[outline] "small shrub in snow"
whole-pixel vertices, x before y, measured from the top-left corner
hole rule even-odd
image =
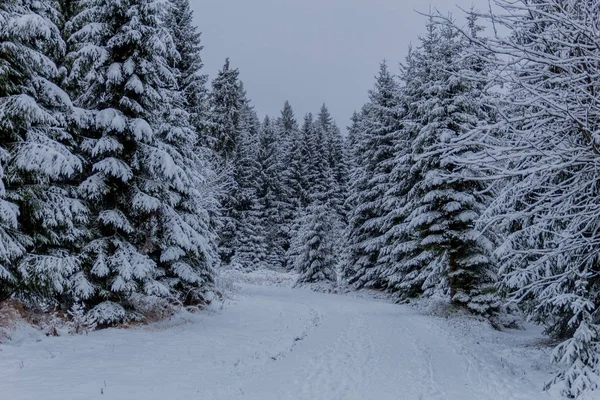
[[[106,301],[92,308],[86,315],[88,321],[99,326],[106,326],[126,321],[129,317],[125,309],[119,304],[110,301]]]
[[[86,314],[84,305],[81,303],[75,303],[68,312],[70,319],[68,323],[69,329],[69,334],[86,334],[91,331],[95,330],[97,325],[96,322],[90,320]]]

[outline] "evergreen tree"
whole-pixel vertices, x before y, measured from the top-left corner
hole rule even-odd
[[[272,267],[282,267],[285,251],[288,246],[287,242],[284,216],[288,211],[287,197],[283,185],[283,169],[278,156],[279,145],[276,135],[276,128],[270,119],[266,116],[261,128],[257,158],[258,165],[257,194],[262,215],[261,220],[267,236],[268,265]]]
[[[69,96],[56,85],[60,73],[56,61],[64,55],[65,46],[57,26],[58,15],[54,2],[44,1],[29,3],[10,0],[0,4],[0,36],[2,43],[0,51],[0,170],[4,173],[0,187],[0,288],[0,296],[16,291],[25,298],[40,297],[46,300],[70,291],[85,294],[91,289],[81,278],[79,258],[75,255],[79,242],[85,236],[86,206],[76,199],[71,180],[82,168],[81,160],[73,153],[74,139],[66,128],[68,115],[73,112]]]
[[[328,132],[322,127],[327,126],[318,118],[313,122],[311,127],[306,131],[308,148],[307,161],[308,170],[307,173],[307,186],[309,190],[309,196],[308,200],[309,204],[315,201],[319,201],[323,203],[329,203],[331,190],[333,184],[329,159],[329,152],[327,151],[328,137]],[[306,122],[311,121],[309,118]]]
[[[398,84],[389,72],[386,64],[382,63],[376,81],[375,88],[369,92],[370,102],[364,106],[360,122],[361,131],[356,137],[355,153],[357,156],[355,169],[352,173],[349,203],[356,205],[350,214],[347,234],[350,256],[349,265],[346,266],[345,274],[349,279],[349,283],[358,286],[383,287],[384,279],[379,262],[379,253],[384,244],[383,225],[382,218],[386,215],[385,204],[385,196],[391,185],[390,178],[395,152],[396,135],[401,126],[399,111]]]
[[[332,236],[333,232],[333,227],[331,218],[332,214],[332,210],[324,203],[319,200],[315,199],[306,210],[305,215],[300,218],[300,227],[292,241],[292,254],[294,255],[293,262],[294,269],[300,273],[297,284],[326,281],[332,283],[336,282],[336,276],[335,272],[336,262],[334,240]]]
[[[235,237],[237,228],[236,215],[236,201],[234,194],[237,183],[233,174],[237,167],[235,163],[239,161],[237,153],[241,139],[241,127],[244,123],[246,128],[255,130],[257,135],[259,125],[258,118],[250,106],[242,83],[239,79],[239,70],[230,68],[229,59],[227,59],[224,66],[212,83],[212,91],[209,98],[208,133],[206,138],[208,147],[213,150],[216,155],[215,163],[223,172],[223,185],[225,189],[220,198],[221,207],[219,245],[220,256],[224,264],[229,264],[235,252]]]
[[[211,148],[224,160],[227,161],[233,158],[237,147],[239,143],[239,134],[240,114],[245,102],[245,95],[242,84],[239,79],[239,69],[231,69],[229,59],[226,59],[224,66],[217,76],[212,82],[212,91],[210,95],[210,112],[208,118],[209,131],[211,136],[209,139]]]
[[[431,20],[428,25],[428,36],[423,39],[421,49],[414,55],[417,63],[416,73],[422,80],[421,95],[411,107],[416,111],[409,116],[420,124],[412,145],[412,157],[414,164],[409,173],[416,175],[416,181],[409,194],[407,226],[414,236],[415,244],[412,252],[402,261],[416,267],[418,274],[412,277],[426,294],[437,292],[448,293],[453,303],[463,305],[475,312],[487,314],[494,311],[499,305],[494,296],[486,294],[495,280],[495,270],[480,232],[476,230],[475,225],[486,205],[487,200],[479,194],[483,192],[484,186],[472,179],[472,172],[457,165],[454,161],[470,151],[469,146],[457,146],[452,144],[478,126],[488,122],[487,116],[483,113],[482,94],[471,82],[459,75],[463,66],[463,42],[458,39],[456,30],[446,25],[437,25]]]
[[[392,165],[389,177],[391,184],[385,194],[384,201],[385,214],[382,219],[382,230],[384,234],[383,245],[380,250],[378,261],[382,267],[381,275],[385,276],[387,289],[396,293],[401,299],[416,296],[421,292],[421,285],[415,282],[414,278],[418,273],[419,264],[408,262],[409,258],[416,250],[417,242],[408,223],[412,205],[409,194],[419,178],[413,169],[414,163],[412,147],[417,133],[421,127],[420,120],[411,117],[415,110],[415,106],[423,94],[421,90],[425,85],[424,74],[418,75],[417,60],[413,57],[414,53],[410,47],[406,62],[402,68],[398,115],[401,121],[394,143],[394,157],[390,160]]]
[[[88,280],[93,290],[81,297],[92,309],[88,313],[101,324],[129,318],[127,310],[133,308],[132,298],[153,296],[173,298],[190,304],[202,301],[204,292],[212,283],[212,269],[218,261],[213,245],[215,241],[207,212],[199,206],[206,177],[192,151],[197,139],[189,124],[189,114],[182,108],[186,101],[174,90],[177,86],[177,72],[169,66],[179,56],[168,32],[162,28],[160,5],[150,0],[83,0],[82,11],[72,21],[74,32],[70,39],[73,49],[69,82],[86,82],[77,97],[79,106],[87,110],[79,121],[85,126],[86,136],[80,147],[90,161],[85,171],[86,178],[80,186],[80,192],[91,203],[93,238],[86,245],[83,252]]]
[[[201,73],[203,62],[200,54],[203,48],[201,41],[201,36],[193,20],[193,12],[190,8],[189,0],[170,0],[171,5],[168,9],[168,13],[166,17],[167,25],[179,56],[173,60],[172,66],[176,72],[177,86],[186,102],[185,108],[189,115],[190,122],[192,126],[200,136],[205,134],[206,121],[208,110],[207,99],[208,95],[206,87],[207,75]],[[205,142],[207,138],[201,137],[201,142]]]
[[[289,156],[289,149],[299,130],[298,124],[292,107],[288,101],[285,101],[283,109],[281,111],[280,115],[277,119],[276,124],[278,131],[277,140],[278,138],[279,147],[278,151],[282,160],[287,161],[287,157]]]
[[[349,174],[356,167],[355,162],[359,158],[358,149],[358,144],[361,131],[361,114],[355,111],[351,118],[351,125],[347,129],[348,132],[346,140],[346,148],[348,160],[349,166],[348,164]]]
[[[321,131],[324,140],[329,172],[330,176],[328,200],[332,209],[337,213],[342,225],[346,219],[344,204],[347,192],[348,170],[347,161],[345,157],[343,137],[340,130],[335,123],[332,118],[327,107],[323,104],[316,120],[316,128]]]
[[[296,181],[297,192],[300,194],[300,204],[301,208],[306,208],[310,202],[310,198],[314,182],[312,180],[311,174],[313,170],[313,160],[315,147],[313,144],[315,134],[314,127],[314,120],[313,115],[310,113],[304,116],[303,124],[298,142],[296,146],[299,150],[297,154],[298,158],[298,167],[296,172],[300,177]]]
[[[277,120],[278,161],[281,166],[280,176],[281,182],[281,192],[280,203],[282,207],[280,211],[281,218],[280,233],[282,236],[282,248],[287,252],[290,244],[291,232],[294,221],[297,216],[300,209],[302,194],[301,157],[301,145],[300,130],[292,108],[288,101],[286,101],[282,110],[280,116]]]
[[[257,193],[259,185],[259,174],[260,166],[257,160],[259,132],[260,126],[255,112],[247,105],[243,110],[240,130],[241,138],[234,165],[234,185],[231,197],[234,201],[235,207],[232,220],[235,221],[235,230],[234,234],[231,264],[234,268],[245,271],[254,270],[264,265],[267,259],[267,239],[262,220],[261,206]]]

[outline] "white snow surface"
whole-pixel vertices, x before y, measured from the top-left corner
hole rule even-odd
[[[542,391],[543,383],[551,377],[548,350],[539,345],[540,332],[534,328],[524,331],[497,332],[484,323],[464,317],[448,319],[420,314],[416,309],[374,298],[321,293],[282,286],[263,286],[246,282],[235,285],[224,303],[197,314],[181,314],[165,322],[129,329],[110,329],[93,332],[88,335],[48,338],[28,328],[0,347],[0,399],[5,400],[133,400],[196,399],[219,400],[249,399],[264,400],[354,400],[467,400],[558,399],[559,395]],[[282,284],[285,279],[274,279]]]

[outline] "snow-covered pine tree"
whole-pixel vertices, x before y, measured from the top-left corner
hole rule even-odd
[[[151,0],[82,0],[82,11],[72,21],[74,34],[69,38],[72,48],[69,82],[81,82],[77,105],[87,110],[79,121],[85,126],[86,136],[81,145],[90,162],[85,172],[86,178],[80,186],[80,192],[89,202],[92,213],[93,238],[84,248],[87,278],[93,285],[93,290],[81,298],[90,309],[89,315],[101,325],[131,317],[127,311],[134,311],[132,299],[160,297],[186,302],[202,302],[202,294],[211,284],[211,271],[217,259],[213,246],[214,240],[206,210],[199,206],[206,177],[202,164],[192,153],[197,137],[189,125],[189,114],[181,108],[185,103],[175,90],[177,86],[176,72],[168,64],[178,57],[170,35],[161,22],[161,4]]]
[[[245,271],[255,270],[265,265],[267,258],[267,238],[261,218],[261,211],[257,192],[260,166],[257,161],[258,143],[260,132],[260,125],[256,112],[247,104],[243,109],[240,127],[240,141],[234,162],[234,184],[231,197],[234,201],[235,208],[233,214],[232,220],[235,224],[235,231],[232,246],[233,255],[230,263],[233,268]]]
[[[208,79],[207,75],[201,73],[203,62],[200,54],[203,48],[201,41],[201,35],[193,20],[193,12],[190,8],[190,0],[170,0],[167,10],[166,23],[179,56],[173,61],[172,66],[177,72],[177,79],[178,87],[186,102],[186,110],[190,115],[190,122],[200,137],[200,142],[206,144],[206,138],[202,137],[206,134],[208,106],[208,94],[206,86]]]
[[[299,130],[298,124],[292,107],[289,101],[285,101],[283,108],[275,123],[277,127],[278,132],[277,136],[279,145],[278,151],[282,160],[286,160],[289,154],[289,149]]]
[[[323,104],[317,117],[316,122],[316,128],[322,131],[325,142],[325,150],[327,154],[328,164],[331,180],[329,188],[328,200],[332,209],[335,210],[342,225],[346,223],[346,211],[344,207],[344,203],[347,195],[348,173],[348,166],[344,149],[344,140],[326,105]]]
[[[350,195],[347,202],[355,206],[350,213],[347,234],[349,250],[349,263],[345,267],[344,275],[348,278],[349,283],[358,287],[383,287],[385,283],[379,263],[379,251],[385,243],[382,228],[383,218],[386,214],[384,207],[386,200],[385,196],[390,188],[390,174],[393,164],[396,135],[401,125],[399,114],[398,85],[384,61],[380,67],[374,89],[369,92],[369,102],[363,107],[359,125],[360,131],[355,133],[355,166],[351,175]]]
[[[346,147],[348,156],[349,169],[348,173],[350,174],[353,170],[355,166],[355,162],[358,158],[357,146],[361,129],[361,113],[355,111],[351,118],[351,125],[347,127]]]
[[[413,166],[409,172],[415,176],[415,183],[408,195],[410,213],[407,218],[407,227],[413,234],[409,241],[415,240],[413,252],[400,262],[417,267],[418,273],[411,277],[426,295],[437,293],[448,293],[453,303],[465,306],[475,313],[489,314],[499,307],[497,298],[488,293],[494,282],[495,268],[490,259],[488,248],[480,232],[475,229],[475,224],[485,208],[487,199],[481,195],[485,186],[472,179],[474,172],[455,163],[455,158],[467,157],[471,149],[461,141],[461,137],[490,120],[483,111],[484,107],[482,92],[472,81],[460,76],[461,69],[465,67],[464,54],[464,42],[458,39],[458,31],[447,25],[438,25],[431,18],[428,24],[428,34],[415,54],[416,66],[414,73],[421,78],[421,94],[411,106],[410,118],[420,124],[413,141],[412,152]]]
[[[235,152],[239,142],[239,135],[240,113],[246,101],[245,93],[239,77],[239,69],[231,69],[229,59],[226,59],[224,66],[218,73],[216,78],[212,82],[212,89],[209,99],[210,109],[208,119],[208,126],[210,134],[210,143],[211,147],[223,160],[227,161],[234,157]]]
[[[163,114],[161,123],[157,129],[159,145],[157,172],[153,171],[156,179],[166,180],[163,205],[159,212],[159,230],[155,240],[155,253],[150,255],[158,258],[158,266],[165,275],[159,280],[172,289],[172,294],[187,305],[195,305],[205,302],[207,292],[212,289],[214,270],[220,263],[218,252],[218,236],[215,230],[215,210],[218,198],[221,194],[211,185],[215,181],[213,166],[207,150],[197,147],[198,139],[195,128],[191,123],[192,114],[187,111],[189,104],[176,86],[162,89]]]
[[[300,170],[299,166],[301,153],[300,129],[291,105],[286,101],[278,119],[277,118],[278,161],[281,165],[281,183],[283,196],[279,199],[283,207],[281,211],[282,222],[280,225],[280,233],[283,239],[282,245],[286,253],[289,247],[292,227],[295,219],[298,215],[300,208],[302,193]]]
[[[565,397],[574,398],[600,387],[600,324],[597,316],[600,305],[600,262],[598,154],[598,136],[600,116],[598,79],[593,79],[599,72],[600,43],[595,33],[598,29],[598,3],[593,1],[561,0],[510,1],[498,0],[502,13],[481,16],[509,29],[506,37],[499,34],[487,40],[473,40],[481,50],[501,55],[498,63],[504,73],[494,75],[496,79],[510,89],[503,99],[511,113],[504,113],[496,126],[484,138],[479,131],[474,142],[485,149],[463,162],[488,167],[491,176],[512,179],[496,196],[483,219],[483,224],[503,228],[506,234],[504,242],[497,250],[503,287],[511,300],[519,302],[533,319],[546,326],[549,334],[562,341],[553,354],[554,361],[561,366],[561,371],[551,383],[559,385]]]
[[[317,144],[315,144],[316,136],[315,121],[312,113],[306,113],[302,126],[297,139],[292,144],[290,159],[290,167],[288,170],[287,182],[293,196],[297,196],[299,206],[295,213],[295,217],[290,227],[290,246],[286,253],[286,265],[288,269],[294,269],[297,256],[296,251],[300,249],[302,243],[295,241],[299,239],[299,231],[302,227],[303,219],[306,215],[306,209],[312,202],[316,188],[315,169],[315,165],[320,165],[315,159],[315,151]],[[323,202],[326,198],[325,188],[320,186],[322,194],[320,197]],[[321,150],[320,158],[322,163],[326,162]]]
[[[189,293],[185,301],[189,303],[196,303],[204,300],[202,290],[211,288],[214,268],[221,262],[218,255],[218,237],[215,229],[218,212],[218,199],[221,195],[220,191],[215,187],[216,175],[213,164],[214,158],[203,137],[206,136],[207,93],[206,86],[207,76],[201,73],[203,65],[200,53],[203,47],[200,41],[200,34],[193,22],[193,13],[190,8],[189,0],[173,0],[166,18],[166,34],[170,34],[171,38],[165,37],[166,42],[173,41],[175,51],[169,56],[169,62],[177,84],[164,90],[164,98],[171,98],[165,109],[164,124],[162,128],[162,138],[174,159],[178,153],[182,156],[178,161],[190,179],[186,187],[176,187],[172,185],[170,189],[180,200],[171,204],[181,220],[171,226],[175,227],[187,224],[201,236],[204,245],[198,246],[199,242],[187,248],[188,254],[186,258],[181,257],[173,260],[177,265],[173,264],[167,271],[167,276],[175,274],[173,283],[179,279],[177,291]],[[182,260],[195,272],[191,276],[193,281],[199,276],[203,282],[187,282],[183,275]],[[173,240],[177,235],[165,229],[166,234],[163,242],[176,242],[175,247],[185,247],[183,241],[185,237]]]
[[[304,215],[300,218],[298,230],[293,238],[290,250],[293,255],[292,264],[295,270],[300,273],[297,284],[317,282],[323,282],[336,283],[336,275],[335,270],[337,262],[334,243],[332,217],[332,210],[321,200],[315,199],[307,208]]]
[[[309,113],[305,115],[297,146],[299,151],[296,153],[298,157],[298,166],[295,171],[297,175],[296,182],[297,191],[300,195],[300,204],[301,208],[306,208],[310,202],[311,191],[313,186],[311,175],[313,163],[313,147],[311,144],[315,135],[314,126],[314,119],[313,114]]]
[[[322,281],[331,282],[336,282],[336,274],[337,258],[334,253],[336,240],[335,233],[335,211],[329,205],[329,185],[331,181],[328,156],[323,150],[326,143],[323,130],[314,127],[310,113],[305,119],[305,127],[307,127],[309,159],[310,170],[308,176],[311,192],[308,205],[296,221],[288,256],[294,269],[300,273],[297,284]],[[313,128],[308,128],[309,123]]]
[[[212,90],[209,96],[209,112],[207,120],[207,125],[208,136],[205,137],[208,147],[213,150],[216,155],[215,163],[222,172],[225,190],[220,198],[221,208],[219,244],[219,250],[221,258],[224,264],[229,264],[235,252],[235,237],[237,228],[235,219],[236,205],[236,199],[232,196],[232,192],[237,184],[234,175],[237,152],[241,139],[241,125],[245,124],[247,128],[254,128],[257,135],[260,123],[256,114],[251,107],[242,83],[239,79],[239,70],[230,68],[229,58],[227,59],[223,68],[212,82]],[[246,117],[247,121],[243,121]]]
[[[73,152],[74,139],[65,127],[73,106],[69,97],[56,83],[60,74],[55,61],[63,56],[65,45],[57,26],[58,14],[54,3],[49,1],[26,2],[9,0],[0,4],[0,36],[2,43],[0,52],[0,168],[4,173],[0,189],[0,277],[5,294],[15,291],[26,298],[39,297],[50,300],[68,292],[86,293],[92,290],[80,273],[80,259],[74,255],[85,232],[82,226],[86,221],[86,208],[76,197],[70,180],[83,169],[81,161]]]
[[[414,163],[412,149],[413,142],[420,126],[419,122],[410,118],[411,106],[422,96],[421,89],[424,84],[420,76],[416,75],[416,65],[411,47],[409,49],[405,65],[401,66],[400,84],[398,92],[399,95],[395,117],[397,130],[394,141],[394,157],[387,162],[392,164],[388,177],[390,184],[384,196],[383,207],[384,214],[381,220],[381,229],[384,235],[383,244],[379,250],[378,261],[380,268],[379,274],[385,277],[386,290],[393,292],[401,299],[414,296],[421,291],[420,285],[414,285],[412,278],[418,270],[418,265],[406,262],[407,255],[412,253],[416,245],[413,234],[409,227],[407,218],[411,209],[408,195],[415,184],[416,176],[413,172]]]
[[[265,117],[260,134],[257,157],[258,166],[257,187],[257,196],[261,212],[261,222],[265,230],[267,242],[267,266],[278,268],[283,267],[284,255],[288,246],[285,225],[285,216],[289,210],[289,205],[283,182],[283,166],[278,152],[280,148],[277,136],[276,126],[269,117]]]

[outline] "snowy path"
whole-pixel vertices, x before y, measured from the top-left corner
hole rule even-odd
[[[44,338],[40,341],[0,347],[0,400],[88,400],[92,399],[155,400],[232,400],[236,399],[277,400],[372,400],[475,400],[550,399],[550,395],[540,391],[545,372],[532,370],[525,357],[518,363],[508,361],[505,354],[528,353],[524,348],[501,353],[507,348],[510,334],[491,331],[481,324],[474,331],[469,332],[440,318],[421,316],[410,308],[377,301],[281,288],[244,285],[242,293],[220,313],[194,316],[192,320],[130,330],[113,329],[93,333],[86,337]]]

